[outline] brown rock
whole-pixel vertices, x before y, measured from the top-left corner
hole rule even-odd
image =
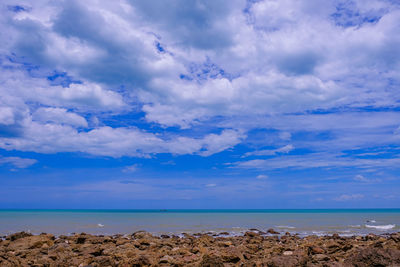
[[[18,239],[30,236],[32,236],[32,234],[22,231],[22,232],[15,233],[10,235],[6,237],[7,240],[14,241]]]
[[[255,232],[248,231],[248,233],[247,231],[244,235],[248,237],[254,237],[259,236],[259,234]]]
[[[224,267],[223,261],[220,256],[207,254],[205,255],[204,255],[201,261],[199,266],[204,267]]]
[[[321,254],[325,253],[324,249],[323,249],[320,247],[314,246],[310,246],[308,250],[308,254]]]
[[[270,267],[280,267],[284,266],[287,267],[304,266],[306,262],[306,258],[300,256],[296,256],[292,255],[294,256],[276,256],[267,261],[267,266]]]
[[[163,256],[161,259],[160,257],[159,263],[172,263],[174,260],[174,258],[168,255]]]
[[[386,248],[388,249],[369,247],[361,250],[357,253],[345,260],[345,264],[362,267],[373,266],[400,266],[400,250],[392,249]]]
[[[55,243],[54,242],[49,236],[45,235],[41,235],[37,236],[29,236],[21,238],[18,239],[10,243],[8,247],[9,250],[17,251],[25,249],[31,249],[40,248],[45,244],[49,245],[47,246],[51,246]]]
[[[271,228],[267,230],[267,233],[272,234],[280,234],[280,233]]]
[[[151,265],[151,261],[150,261],[147,256],[141,255],[129,260],[129,266],[136,267],[149,266]]]

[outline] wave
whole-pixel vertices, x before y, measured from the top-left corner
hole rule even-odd
[[[395,228],[396,225],[395,224],[381,225],[370,225],[366,224],[365,227],[369,228],[373,228],[379,230],[387,230]]]
[[[277,228],[290,229],[294,229],[297,227],[291,226],[283,226],[279,225],[274,227],[276,227]]]

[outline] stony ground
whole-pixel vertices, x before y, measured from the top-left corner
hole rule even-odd
[[[400,266],[400,233],[381,236],[372,235],[343,238],[337,235],[321,237],[313,236],[302,238],[288,234],[281,236],[261,233],[254,231],[239,237],[213,237],[205,234],[196,236],[186,235],[182,238],[175,236],[165,236],[157,237],[145,232],[138,232],[128,236],[96,236],[85,234],[78,234],[71,236],[62,236],[56,237],[50,234],[32,235],[23,232],[11,235],[0,241],[0,266],[126,266]]]

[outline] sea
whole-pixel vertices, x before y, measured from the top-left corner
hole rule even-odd
[[[385,234],[400,231],[400,209],[291,209],[235,210],[177,210],[169,209],[147,210],[24,210],[0,210],[0,236],[4,237],[9,234],[21,231],[26,231],[36,235],[44,232],[59,235],[69,235],[82,232],[100,235],[131,234],[137,231],[144,230],[156,235],[166,234],[175,235],[202,233],[212,234],[216,236],[223,232],[227,232],[232,236],[242,235],[247,231],[256,229],[264,232],[271,228],[283,234],[287,232],[301,236],[314,235],[331,235],[336,233],[342,236],[365,235],[370,233],[379,234]]]

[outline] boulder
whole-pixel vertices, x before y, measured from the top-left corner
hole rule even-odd
[[[272,234],[280,234],[280,233],[271,228],[267,230],[267,233]]]

